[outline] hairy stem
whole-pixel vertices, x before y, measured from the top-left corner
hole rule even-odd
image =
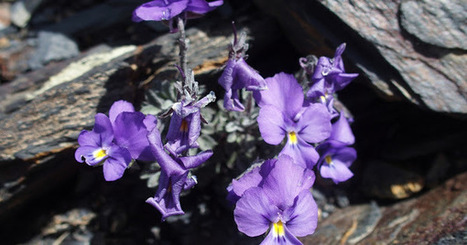
[[[189,76],[186,57],[187,49],[187,43],[186,39],[185,26],[184,19],[178,16],[177,21],[177,25],[179,32],[180,36],[179,37],[179,46],[180,50],[179,54],[180,60],[180,65],[182,72],[182,88],[184,88],[187,84],[190,88],[191,83],[190,85],[185,83],[191,79],[187,79],[187,76]]]

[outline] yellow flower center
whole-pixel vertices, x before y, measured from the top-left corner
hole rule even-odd
[[[188,123],[187,121],[183,119],[181,123],[180,130],[180,131],[185,132],[189,131],[188,130]]]
[[[297,136],[295,132],[293,131],[288,133],[290,142],[292,143],[290,144],[297,144]]]
[[[282,223],[280,219],[278,222],[274,223],[273,224],[273,233],[274,237],[278,237],[279,236],[281,237],[285,235],[285,232],[283,223]]]
[[[332,159],[330,155],[327,155],[325,158],[326,163],[328,164],[332,164]]]
[[[107,156],[107,154],[105,150],[101,148],[102,149],[99,149],[93,152],[94,157],[97,159],[103,158],[103,157]]]

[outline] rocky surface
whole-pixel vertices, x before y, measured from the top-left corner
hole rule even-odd
[[[255,2],[264,10],[277,18],[292,41],[302,54],[317,53],[316,49],[322,49],[328,39],[336,48],[339,43],[346,42],[349,48],[347,52],[348,56],[370,79],[372,84],[383,93],[390,97],[403,98],[434,111],[456,113],[467,113],[467,85],[466,81],[467,51],[451,43],[460,42],[465,43],[465,15],[461,14],[465,5],[455,1],[443,1],[435,3],[427,1],[378,1],[374,0],[356,1],[347,0],[345,1],[323,0],[311,2],[276,0],[271,1],[257,0]],[[442,36],[434,41],[433,35]],[[416,33],[415,37],[409,33]]]

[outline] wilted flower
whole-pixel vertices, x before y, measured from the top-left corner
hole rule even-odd
[[[239,99],[239,90],[244,88],[249,91],[265,90],[267,87],[264,79],[259,73],[246,63],[245,58],[244,60],[246,50],[248,49],[248,45],[246,43],[246,34],[242,33],[239,39],[237,39],[235,28],[234,29],[234,40],[230,47],[229,58],[222,74],[218,81],[220,85],[224,88],[226,92],[224,98],[224,108],[230,111],[243,111],[244,107]]]
[[[162,220],[165,220],[168,216],[184,214],[180,204],[180,193],[184,190],[190,189],[192,187],[196,184],[196,178],[193,176],[189,176],[189,170],[198,166],[211,157],[213,151],[205,151],[193,156],[179,157],[170,155],[165,151],[161,141],[160,131],[155,126],[148,136],[149,141],[151,142],[152,150],[161,168],[161,172],[158,189],[154,197],[149,198],[145,201],[157,208],[162,213]]]
[[[191,148],[196,148],[199,146],[196,141],[200,135],[201,127],[201,114],[200,110],[212,101],[215,101],[215,94],[212,92],[207,95],[198,101],[188,100],[184,100],[174,103],[171,109],[173,111],[167,135],[166,137],[168,141],[166,147],[172,154],[177,155]]]
[[[323,57],[325,56],[319,58],[314,69],[313,75],[311,77],[311,81],[312,85],[306,94],[307,98],[313,102],[320,102],[326,105],[331,113],[336,117],[337,113],[333,107],[333,94],[348,85],[352,80],[359,75],[355,73],[345,73],[343,61],[341,56],[345,49],[346,46],[344,42],[337,48],[333,58]]]

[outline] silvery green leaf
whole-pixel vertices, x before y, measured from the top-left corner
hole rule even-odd
[[[232,122],[228,122],[225,127],[225,131],[228,133],[231,133],[236,131],[240,131],[244,130],[235,123],[237,122],[230,121]]]
[[[147,182],[147,186],[150,188],[157,187],[158,185],[160,175],[160,171],[153,174],[148,178]]]
[[[237,139],[237,135],[234,133],[230,133],[232,134],[228,134],[227,138],[227,142],[230,143],[234,143]]]
[[[217,145],[217,141],[215,140],[210,136],[205,134],[201,134],[199,138],[198,139],[199,148],[204,151],[205,150],[211,150]]]

